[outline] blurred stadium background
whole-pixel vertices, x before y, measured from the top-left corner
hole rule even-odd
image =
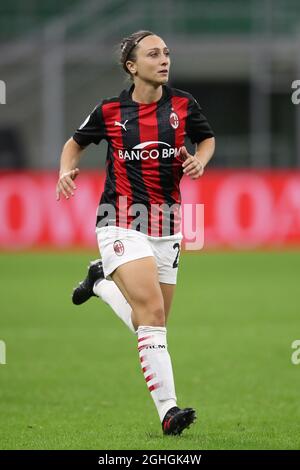
[[[11,0],[0,3],[0,80],[6,84],[6,96],[0,105],[0,237],[1,291],[0,338],[7,346],[6,365],[0,363],[0,415],[3,421],[0,432],[0,448],[180,448],[300,448],[299,407],[300,366],[291,363],[291,343],[300,336],[299,303],[300,243],[300,106],[292,103],[292,82],[300,78],[300,3],[296,0],[166,0],[162,1],[88,0]],[[199,182],[182,181],[183,199],[187,202],[203,202],[205,206],[205,247],[200,253],[183,253],[177,292],[169,327],[169,340],[178,383],[178,395],[182,402],[199,408],[199,424],[183,440],[162,440],[154,409],[140,374],[134,342],[104,305],[90,302],[77,317],[69,299],[73,284],[80,280],[91,257],[97,257],[94,224],[96,206],[103,183],[106,143],[89,147],[82,161],[77,193],[74,200],[57,205],[54,192],[60,155],[63,144],[102,98],[119,94],[129,84],[117,61],[116,46],[122,38],[139,29],[149,29],[162,36],[170,48],[172,64],[169,85],[192,92],[201,105],[217,136],[216,153],[203,178]],[[122,350],[122,358],[112,345],[117,343]]]

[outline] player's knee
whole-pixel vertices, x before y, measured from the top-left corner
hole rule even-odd
[[[151,303],[153,304],[149,306],[147,310],[147,316],[149,319],[149,325],[154,326],[165,326],[165,313],[164,308],[162,303]]]
[[[165,316],[164,301],[162,295],[158,292],[148,290],[148,292],[143,292],[143,295],[139,296],[133,303],[133,309],[135,313],[135,316],[138,321],[139,325],[160,326],[165,326]]]

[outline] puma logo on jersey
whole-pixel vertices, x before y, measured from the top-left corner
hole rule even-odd
[[[127,131],[126,127],[125,127],[127,122],[129,121],[127,120],[122,124],[121,122],[115,121],[114,125],[116,126],[120,126],[121,127],[126,131]]]

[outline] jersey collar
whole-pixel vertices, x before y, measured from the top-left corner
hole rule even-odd
[[[125,89],[121,92],[120,97],[120,101],[124,102],[127,104],[136,106],[140,103],[138,103],[132,100],[132,94],[134,89],[134,85],[133,83],[129,89]],[[168,99],[171,93],[170,92],[170,87],[166,85],[162,85],[162,95],[159,101],[155,102],[159,105],[164,102]],[[153,103],[148,103],[151,104]]]

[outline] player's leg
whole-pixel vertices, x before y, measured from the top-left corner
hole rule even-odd
[[[86,278],[73,290],[72,300],[75,305],[80,305],[84,303],[93,296],[98,297],[111,307],[112,309],[117,315],[126,325],[132,332],[136,332],[138,327],[137,320],[131,306],[128,301],[128,296],[126,299],[114,281],[109,281],[105,279],[103,270],[102,261],[99,259],[91,262],[88,271]],[[160,286],[164,300],[165,322],[166,324],[169,315],[175,290],[175,284],[160,283]]]
[[[166,325],[168,320],[175,292],[176,285],[175,284],[171,284],[165,283],[160,282],[160,286],[162,293],[164,301],[165,321]]]
[[[102,257],[105,279],[94,285],[94,293],[107,303],[127,325],[134,333],[138,327],[138,322],[135,317],[135,313],[130,298],[126,292],[120,290],[119,286],[114,281],[111,274],[119,267],[132,261],[149,257],[153,258],[153,254],[150,246],[148,243],[145,235],[134,230],[111,226],[99,229],[97,236],[99,247]]]
[[[75,305],[80,305],[88,300],[93,296],[98,297],[111,307],[112,309],[117,315],[128,327],[132,332],[136,331],[138,327],[136,318],[131,306],[126,298],[115,283],[115,282],[106,280],[103,272],[102,261],[99,259],[90,263],[87,276],[73,291],[72,300]],[[174,284],[160,283],[160,286],[164,301],[165,321],[166,325],[171,308],[176,286]]]
[[[167,348],[164,305],[164,301],[158,278],[157,266],[153,256],[132,261],[118,267],[111,275],[112,278],[125,297],[129,300],[134,312],[135,320],[137,324],[138,348],[141,366],[149,391],[150,391],[162,422],[168,410],[177,406],[171,359]]]
[[[148,239],[157,263],[159,280],[162,293],[163,294],[166,323],[168,319],[170,312],[176,288],[178,268],[182,235],[180,234],[165,238],[164,237],[155,239],[154,238]]]
[[[177,407],[177,400],[175,390],[172,366],[167,344],[165,321],[165,302],[170,309],[174,289],[163,287],[163,291],[159,283],[157,265],[154,257],[148,257],[121,265],[110,275],[133,307],[135,321],[138,326],[137,332],[138,338],[138,348],[142,370],[149,390],[156,406],[162,424],[163,432],[167,434],[179,434],[195,420],[195,411],[190,408],[181,409]],[[162,296],[164,291],[166,297]]]
[[[158,274],[160,285],[164,300],[165,318],[166,323],[169,316],[176,287],[180,250],[182,236],[179,234],[171,237],[149,238],[149,242],[155,257],[158,270]],[[196,417],[195,411],[191,408],[186,408],[182,410],[175,407],[168,412],[163,421],[162,425],[164,434],[179,434],[187,427],[195,421]]]
[[[111,275],[111,277],[131,306],[134,313],[135,321],[138,327],[145,324],[153,326],[165,326],[164,300],[158,278],[157,266],[153,255],[139,259],[130,261],[119,266]]]
[[[128,326],[131,331],[135,333],[137,328],[131,306],[128,297],[124,296],[118,287],[112,279],[110,275],[118,266],[134,259],[137,259],[153,255],[150,245],[146,241],[146,237],[135,230],[130,230],[113,226],[100,228],[97,232],[97,238],[100,252],[102,256],[102,260],[97,260],[94,266],[90,266],[86,279],[74,290],[72,298],[73,302],[78,305],[88,300],[91,296],[95,295],[108,304],[122,321]]]

